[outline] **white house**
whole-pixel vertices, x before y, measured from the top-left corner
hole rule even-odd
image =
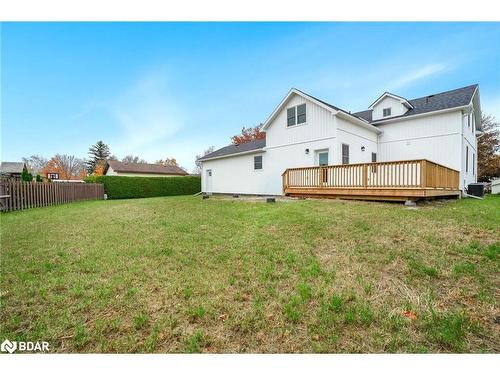
[[[202,157],[202,191],[206,193],[230,193],[266,195],[282,195],[284,189],[282,174],[286,169],[328,165],[346,165],[364,163],[426,159],[458,172],[453,172],[458,179],[456,189],[464,190],[469,183],[476,182],[477,164],[476,137],[481,129],[480,118],[481,112],[478,84],[410,100],[387,91],[374,101],[367,110],[355,113],[348,112],[296,89],[291,89],[262,126],[267,138],[239,145],[232,145],[222,148]],[[436,179],[441,171],[429,172],[423,166],[419,166],[418,184],[423,183],[436,187]],[[323,185],[327,179],[333,180],[334,176],[325,176],[321,178]]]

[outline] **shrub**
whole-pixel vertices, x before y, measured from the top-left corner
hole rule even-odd
[[[188,195],[201,191],[201,178],[197,176],[169,177],[136,177],[114,176],[89,176],[84,180],[88,183],[103,183],[105,191],[109,199],[117,199],[140,198],[163,196]]]
[[[26,168],[24,168],[22,172],[22,173],[21,177],[22,181],[30,182],[34,179],[33,178],[32,174],[28,172]]]

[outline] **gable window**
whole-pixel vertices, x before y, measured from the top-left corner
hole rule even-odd
[[[349,164],[349,145],[346,144],[342,144],[342,164]]]
[[[254,170],[261,170],[263,167],[263,158],[260,154],[260,156],[254,156]]]
[[[297,106],[297,124],[305,123],[306,121],[306,104],[302,104],[302,105]]]
[[[391,115],[391,108],[384,108],[383,111],[383,117],[386,117]]]
[[[296,124],[296,107],[292,107],[287,109],[287,126],[292,126]]]
[[[466,163],[465,170],[466,168],[466,173],[468,172],[468,168],[469,162],[468,164],[469,159],[468,161],[469,150],[467,145],[466,148]]]
[[[302,105],[295,106],[287,109],[287,126],[292,126],[297,124],[301,124],[306,122],[306,104],[300,104]]]

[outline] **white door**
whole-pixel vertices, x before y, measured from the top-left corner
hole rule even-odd
[[[205,192],[210,194],[211,192],[212,194],[212,171],[213,170],[210,169],[206,170],[206,179],[205,188]]]

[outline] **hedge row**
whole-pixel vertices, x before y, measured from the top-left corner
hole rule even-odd
[[[141,198],[161,196],[188,195],[193,194],[201,191],[201,180],[200,176],[164,177],[136,177],[114,176],[90,176],[85,179],[86,182],[93,183],[103,183],[105,192],[109,199]]]

